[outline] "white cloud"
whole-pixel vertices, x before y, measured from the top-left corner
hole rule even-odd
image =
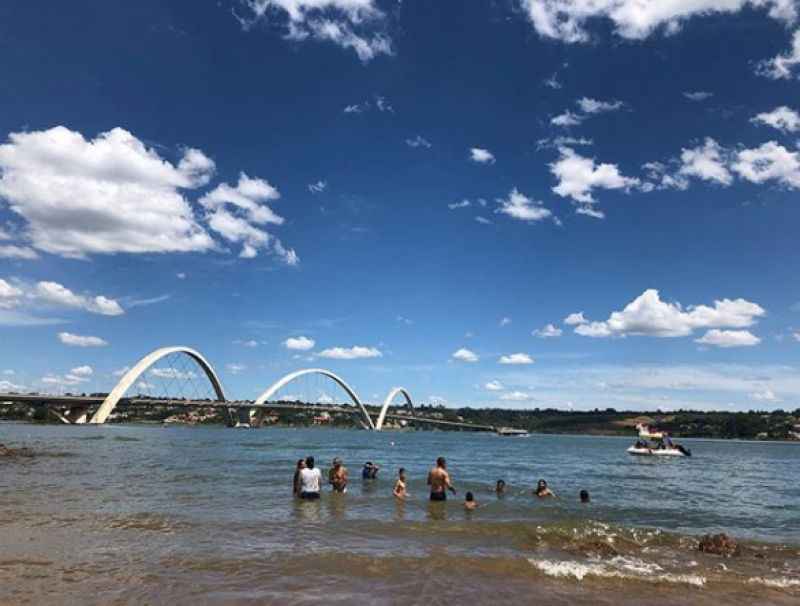
[[[108,342],[101,338],[94,336],[87,336],[79,335],[67,332],[61,332],[57,334],[59,339],[63,344],[70,346],[83,347],[98,347],[107,346]]]
[[[125,313],[123,309],[116,300],[101,296],[86,296],[76,294],[59,283],[48,281],[42,281],[37,284],[33,296],[37,299],[50,304],[81,309],[96,314],[112,316],[121,315]]]
[[[186,279],[187,275],[187,274],[183,272],[180,272],[176,274],[176,277],[181,280],[182,280]]]
[[[501,391],[505,388],[500,381],[496,380],[492,380],[484,384],[484,389],[491,391]]]
[[[532,395],[526,392],[518,391],[513,391],[511,392],[507,392],[500,395],[498,399],[505,401],[528,401],[532,399]]]
[[[532,199],[526,196],[514,188],[506,199],[501,198],[497,199],[499,206],[495,212],[505,214],[515,219],[530,222],[540,221],[551,216],[552,212],[548,209],[543,207],[541,202]]]
[[[9,142],[0,146],[0,197],[6,200],[11,210],[26,220],[23,236],[35,249],[67,257],[83,257],[93,254],[207,251],[215,246],[213,240],[197,222],[190,205],[178,190],[196,188],[207,183],[214,171],[215,163],[197,149],[186,149],[177,166],[165,160],[126,130],[118,128],[102,133],[92,140],[85,139],[80,133],[59,126],[43,131],[10,133]]]
[[[465,362],[472,363],[479,361],[479,356],[471,350],[464,348],[460,348],[452,354],[452,358],[461,361]]]
[[[238,339],[233,342],[234,344],[249,348],[255,348],[259,346],[259,342],[253,339],[245,340]]]
[[[757,148],[740,150],[736,155],[736,159],[731,168],[743,178],[754,183],[762,183],[769,180],[775,180],[784,185],[791,188],[800,188],[800,158],[797,152],[792,152],[774,141],[770,141]]]
[[[703,180],[716,182],[722,185],[731,185],[732,177],[726,166],[722,148],[714,139],[707,137],[703,145],[690,149],[682,149],[681,158],[682,165],[679,171],[680,175],[688,177],[696,177]]]
[[[127,373],[130,369],[129,365],[124,367],[116,370],[115,369],[112,373],[113,376],[117,377],[121,377]]]
[[[754,346],[760,343],[761,339],[746,330],[725,330],[713,329],[708,331],[701,338],[695,339],[696,343],[724,348]]]
[[[569,110],[565,110],[563,113],[551,118],[550,123],[556,126],[567,127],[576,126],[582,123],[584,117]]]
[[[448,209],[453,210],[470,207],[472,203],[467,199],[461,200],[463,201],[448,204]]]
[[[82,377],[88,377],[93,375],[94,371],[92,367],[88,365],[83,365],[70,370],[70,374],[75,376]]]
[[[319,357],[344,360],[382,357],[382,352],[375,348],[360,346],[354,346],[349,348],[337,347],[329,348],[322,351],[318,354]]]
[[[800,62],[800,28],[793,33],[791,47],[788,52],[778,55],[774,58],[762,61],[757,65],[756,72],[758,74],[773,79],[791,79],[793,75],[793,70]]]
[[[792,332],[792,336],[796,341],[800,342],[800,331],[794,331],[796,332]]]
[[[17,392],[22,392],[26,390],[25,385],[16,384],[7,380],[0,380],[0,392],[6,393]]]
[[[149,369],[148,374],[163,379],[172,379],[187,380],[196,378],[199,376],[193,371],[183,371],[170,367],[158,367]]]
[[[0,277],[0,309],[10,309],[19,305],[20,299],[24,294],[22,290],[10,284]]]
[[[550,323],[540,329],[533,330],[531,335],[541,338],[556,338],[562,336],[562,329],[558,328]]]
[[[323,180],[319,180],[318,182],[312,183],[308,185],[308,190],[313,194],[321,193],[325,191],[327,187],[327,182]]]
[[[344,107],[344,113],[361,113],[369,107],[367,103],[367,107],[359,104],[351,104]]]
[[[543,138],[536,141],[536,149],[540,151],[546,149],[575,146],[589,146],[594,144],[594,140],[583,137],[558,136],[553,138]]]
[[[303,336],[296,337],[291,337],[285,340],[283,344],[288,349],[293,350],[306,351],[312,349],[315,345],[315,341],[309,337]]]
[[[284,219],[273,211],[266,203],[281,198],[278,190],[265,180],[258,178],[251,178],[242,172],[235,188],[224,182],[199,199],[199,203],[209,212],[206,217],[209,227],[230,242],[241,243],[243,247],[239,256],[243,258],[252,258],[256,256],[258,249],[269,249],[289,265],[294,265],[297,261],[294,251],[286,251],[277,239],[260,226],[271,224],[280,225],[284,224]]]
[[[602,101],[590,98],[584,97],[576,101],[581,110],[586,114],[593,114],[609,112],[618,110],[623,107],[623,102],[618,100],[612,101]]]
[[[556,90],[561,89],[563,86],[557,77],[557,73],[554,73],[551,77],[544,80],[543,85],[549,88]]]
[[[488,225],[492,224],[492,221],[482,216],[475,216],[475,221],[479,223],[484,225]]]
[[[749,395],[752,400],[764,402],[774,403],[782,401],[770,388],[765,388],[762,390],[750,393]]]
[[[247,366],[243,364],[235,363],[227,363],[226,366],[226,370],[231,374],[236,375],[240,374],[246,370]]]
[[[713,93],[705,91],[686,91],[682,93],[684,97],[691,101],[697,102],[701,102],[706,100],[712,97]]]
[[[470,148],[470,159],[474,162],[484,164],[491,164],[495,163],[495,157],[489,150],[481,148]]]
[[[0,246],[0,258],[31,260],[37,259],[38,255],[35,250],[26,246],[8,245]]]
[[[769,112],[758,113],[750,122],[764,124],[785,132],[793,133],[800,130],[800,114],[786,106],[780,106]]]
[[[584,316],[583,312],[576,312],[568,315],[563,321],[564,324],[569,325],[577,325],[586,324],[588,321]]]
[[[522,365],[533,364],[534,360],[526,353],[513,353],[515,354],[504,355],[499,358],[499,363],[507,365]]]
[[[575,201],[587,205],[593,204],[595,200],[592,195],[592,190],[596,188],[607,189],[619,189],[628,190],[639,183],[638,179],[623,176],[616,165],[606,163],[596,164],[593,158],[582,157],[569,147],[559,148],[560,158],[555,162],[550,164],[551,173],[559,180],[558,186],[552,187],[552,191],[560,196],[571,198]]]
[[[248,29],[260,20],[271,21],[271,17],[278,15],[284,18],[287,31],[286,38],[297,41],[312,39],[331,42],[343,48],[353,50],[362,62],[367,62],[382,54],[390,55],[393,53],[391,40],[385,33],[373,30],[383,25],[386,16],[378,8],[373,0],[242,0],[252,14],[250,18],[238,18],[243,28]]]
[[[741,299],[732,300],[728,299],[716,300],[713,306],[701,305],[684,308],[678,303],[670,303],[661,301],[658,290],[648,289],[630,303],[621,311],[614,311],[605,322],[588,322],[578,323],[575,329],[575,333],[589,337],[603,337],[637,335],[657,337],[677,337],[689,335],[696,329],[728,327],[739,328],[749,327],[755,323],[756,319],[765,315],[765,310],[757,304]]]
[[[419,135],[418,135],[412,139],[406,139],[406,144],[413,148],[423,147],[424,148],[431,148],[432,144],[426,139]]]
[[[796,17],[796,8],[793,0],[520,0],[521,5],[538,34],[544,37],[557,39],[569,43],[585,42],[589,40],[589,34],[586,28],[588,20],[607,19],[613,23],[616,34],[626,39],[643,40],[662,27],[668,34],[677,32],[684,21],[692,17],[720,13],[735,13],[746,7],[767,8],[769,16],[790,24]]]
[[[500,327],[504,327],[511,324],[512,323],[512,319],[508,317],[504,317],[500,320],[499,325]]]
[[[385,112],[394,113],[394,107],[389,103],[385,97],[376,94],[375,99],[375,106],[377,110],[381,112]]]

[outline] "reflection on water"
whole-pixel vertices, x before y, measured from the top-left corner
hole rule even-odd
[[[800,489],[796,481],[800,452],[798,445],[690,441],[695,458],[660,462],[626,456],[626,439],[537,436],[526,439],[506,439],[488,435],[431,432],[375,433],[339,430],[168,428],[136,426],[71,427],[0,424],[0,443],[31,447],[39,456],[0,463],[0,603],[262,603],[423,603],[507,601],[543,603],[637,604],[645,594],[649,603],[744,604],[797,604],[800,597]],[[340,456],[353,471],[371,459],[382,466],[377,480],[351,479],[346,495],[325,493],[319,502],[291,499],[291,479],[296,460],[311,453],[321,462]],[[460,493],[446,502],[427,501],[426,471],[438,455],[444,455]],[[722,531],[742,540],[741,556],[725,558],[697,552],[697,534]],[[406,467],[410,497],[404,502],[391,494],[398,467]],[[530,491],[541,476],[561,498],[537,500]],[[465,512],[462,494],[473,491],[481,507]],[[493,489],[498,478],[508,481],[508,494],[498,498]],[[590,490],[591,505],[577,503],[580,489]]]

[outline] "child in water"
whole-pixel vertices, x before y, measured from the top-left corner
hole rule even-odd
[[[393,491],[393,495],[397,498],[401,499],[405,499],[409,496],[407,492],[406,483],[405,468],[400,468],[398,472],[398,477],[394,486]]]
[[[543,498],[555,498],[556,496],[554,492],[548,487],[547,483],[544,479],[540,479],[537,484],[537,488],[536,488],[534,493],[536,497]]]
[[[474,496],[472,492],[467,492],[465,496],[464,508],[468,511],[474,510],[478,507],[478,503],[474,500]]]

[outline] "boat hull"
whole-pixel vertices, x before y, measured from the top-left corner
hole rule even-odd
[[[676,449],[655,449],[631,447],[627,449],[628,454],[636,456],[672,457],[686,457],[687,455]]]

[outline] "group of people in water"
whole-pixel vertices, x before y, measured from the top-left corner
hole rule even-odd
[[[293,495],[299,499],[315,500],[320,498],[323,484],[323,476],[321,470],[316,466],[313,455],[297,461],[293,482]],[[457,491],[448,472],[445,457],[439,457],[428,473],[427,480],[430,501],[446,501],[448,492],[456,495]],[[348,471],[339,457],[334,457],[327,479],[334,493],[346,493],[349,479]],[[400,467],[391,493],[398,499],[405,500],[410,496],[407,487],[406,470]],[[558,498],[544,479],[540,479],[532,494],[539,498]],[[375,480],[381,467],[368,460],[362,470],[362,480]],[[478,509],[479,505],[472,491],[465,492],[464,508],[468,510]],[[505,480],[498,479],[493,492],[499,497],[506,495],[507,487]],[[579,497],[581,503],[590,503],[590,496],[587,490],[580,490]]]

